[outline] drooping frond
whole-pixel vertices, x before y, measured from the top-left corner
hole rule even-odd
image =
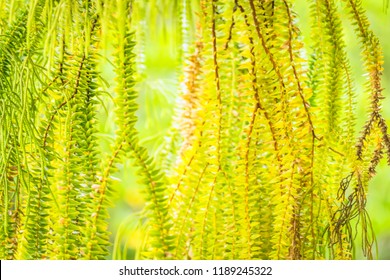
[[[130,215],[146,230],[137,257],[147,259],[348,259],[354,258],[356,232],[361,232],[363,252],[368,258],[374,258],[375,235],[366,209],[368,184],[384,156],[390,165],[390,138],[381,107],[384,96],[381,81],[383,70],[383,55],[379,40],[371,30],[360,0],[324,0],[306,1],[310,17],[309,45],[304,44],[293,0],[206,0],[144,1],[140,0],[26,1],[0,1],[0,259],[105,259],[110,255],[109,208],[113,206],[116,191],[112,176],[130,160],[143,190],[145,201],[144,212]],[[168,55],[181,84],[173,127],[162,153],[155,158],[147,149],[137,128],[139,105],[139,80],[151,73],[150,56]],[[355,132],[356,106],[356,86],[344,39],[346,23],[351,22],[362,51],[361,56],[366,78],[365,93],[369,98],[368,118],[358,137]],[[111,148],[101,154],[99,112],[105,105],[104,90],[113,98],[109,106],[114,116]],[[343,21],[341,7],[347,11],[350,19]],[[107,84],[101,76],[108,74],[112,78]],[[154,52],[153,44],[160,44],[159,52]]]
[[[387,161],[390,166],[390,141],[386,123],[381,112],[381,100],[383,99],[381,83],[381,77],[383,70],[383,56],[381,47],[378,39],[370,29],[369,22],[362,7],[361,1],[345,1],[348,12],[350,16],[362,49],[362,60],[368,78],[366,84],[366,90],[370,97],[370,107],[368,112],[369,116],[357,141],[356,146],[356,158],[353,163],[351,174],[343,180],[340,186],[341,197],[345,199],[341,204],[335,218],[337,222],[334,232],[338,239],[345,238],[341,236],[346,234],[348,239],[353,239],[353,233],[350,228],[352,220],[356,218],[361,227],[363,247],[363,253],[367,258],[372,259],[375,240],[370,219],[367,213],[366,207],[368,184],[369,180],[374,176],[376,167],[382,157],[384,152],[387,153]],[[351,194],[347,196],[346,191],[349,186]]]
[[[290,1],[271,1],[263,2],[238,0],[232,1],[201,1],[201,11],[199,22],[201,35],[194,55],[188,60],[183,99],[185,100],[184,144],[177,162],[176,173],[171,179],[170,211],[175,220],[173,228],[175,239],[174,257],[189,259],[246,259],[250,258],[283,259],[351,258],[354,241],[348,230],[337,217],[349,212],[344,206],[344,196],[340,194],[340,184],[355,166],[356,159],[355,138],[355,106],[354,81],[347,57],[339,8],[334,1],[315,1],[310,3],[313,41],[311,58],[308,62]],[[373,158],[363,160],[369,169],[373,171],[382,156],[383,146],[377,143]],[[369,221],[364,209],[364,224],[368,225]],[[193,72],[194,64],[201,70]],[[340,171],[334,175],[335,165]]]

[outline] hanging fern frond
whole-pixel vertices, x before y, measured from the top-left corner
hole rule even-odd
[[[368,78],[366,85],[366,91],[369,93],[371,105],[369,111],[369,116],[357,141],[356,146],[356,158],[354,162],[352,175],[354,186],[351,186],[351,193],[341,205],[336,216],[337,225],[334,232],[340,240],[343,234],[347,234],[349,240],[353,239],[351,230],[349,230],[351,221],[356,217],[357,223],[361,225],[363,254],[369,259],[373,259],[373,249],[375,242],[375,235],[373,234],[372,225],[366,209],[366,203],[368,187],[368,182],[375,173],[375,168],[382,155],[382,149],[385,148],[387,155],[390,155],[389,151],[389,136],[386,123],[383,118],[381,112],[381,100],[383,99],[381,83],[381,77],[383,70],[383,55],[378,39],[370,29],[368,20],[365,14],[360,1],[345,1],[349,13],[352,19],[356,34],[360,41],[361,45],[363,62]],[[340,186],[343,191],[343,199],[345,196],[345,187]],[[376,135],[382,134],[381,138]]]
[[[129,23],[131,22],[132,10],[132,1],[117,1],[116,6],[117,12],[117,16],[113,24],[120,27],[117,30],[115,46],[117,50],[115,54],[116,60],[117,85],[116,112],[118,128],[117,137],[113,150],[113,155],[109,160],[102,177],[101,182],[102,193],[104,194],[108,186],[108,177],[117,162],[120,162],[122,157],[129,157],[134,159],[134,165],[139,168],[140,182],[146,186],[146,193],[147,201],[151,201],[152,207],[146,209],[148,213],[149,221],[151,229],[149,233],[151,237],[151,247],[146,249],[151,252],[145,253],[152,258],[163,258],[169,256],[170,244],[170,240],[168,232],[170,227],[167,210],[166,187],[163,177],[163,173],[156,168],[146,149],[139,144],[138,133],[135,128],[135,124],[137,120],[135,113],[138,107],[136,100],[137,95],[133,88],[135,83],[134,78],[134,58],[133,49],[135,45],[132,39],[134,35],[131,33]],[[96,213],[95,220],[106,218],[107,203],[100,199]],[[106,199],[107,195],[101,198]]]
[[[112,179],[130,160],[144,193],[145,205],[141,214],[131,213],[131,224],[142,225],[143,241],[135,255],[141,259],[352,259],[356,250],[356,233],[361,234],[363,254],[370,259],[374,258],[376,241],[367,207],[368,187],[383,157],[390,163],[390,137],[381,106],[384,97],[381,78],[384,60],[379,40],[371,29],[360,0],[325,0],[307,1],[311,21],[309,46],[305,46],[292,0],[203,0],[147,1],[137,0],[29,1],[14,0],[0,2],[0,259],[105,259],[110,255],[109,208],[115,205],[116,184]],[[157,57],[163,54],[168,51],[172,70],[182,82],[172,129],[162,153],[155,157],[144,145],[138,122],[138,111],[144,109],[139,99],[140,79],[156,74],[149,56]],[[360,43],[362,62],[366,78],[364,92],[369,98],[367,121],[356,138],[356,78],[351,70],[344,36],[348,21],[353,24],[353,33]],[[106,122],[112,125],[112,147],[101,153],[100,110],[107,107],[113,109]],[[113,258],[127,255],[117,251],[124,234],[121,230],[115,243]],[[151,52],[151,43],[164,45],[157,52]],[[342,19],[342,7],[347,11],[350,19]],[[108,102],[103,96],[105,90],[113,98]]]

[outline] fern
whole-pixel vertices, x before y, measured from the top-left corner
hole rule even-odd
[[[144,237],[136,257],[147,259],[348,259],[354,258],[356,226],[360,225],[364,255],[370,259],[375,257],[375,237],[366,207],[368,184],[384,156],[390,165],[390,141],[387,124],[381,112],[382,92],[383,55],[378,39],[370,29],[360,0],[345,0],[341,3],[331,0],[309,1],[311,21],[311,46],[304,45],[291,0],[257,1],[249,0],[153,1],[123,0],[57,1],[34,0],[30,1],[0,1],[0,259],[106,259],[110,253],[109,210],[114,204],[116,191],[112,176],[130,159],[143,189],[146,205],[142,214],[132,215],[131,224],[142,224]],[[170,27],[177,32],[173,41],[178,47],[177,72],[183,75],[175,124],[162,154],[154,158],[144,145],[137,129],[138,83],[147,72],[145,54],[152,37],[147,34],[157,30],[159,39]],[[364,91],[370,97],[367,120],[358,137],[355,131],[355,78],[351,71],[344,36],[346,25],[341,21],[342,7],[346,11],[362,50],[361,56],[367,78]],[[112,96],[116,130],[111,151],[100,154],[98,112],[106,103],[103,88]],[[109,59],[114,71],[115,80],[107,87],[100,72],[102,59]],[[169,13],[161,15],[159,9],[169,9]],[[113,257],[124,256],[115,250]],[[103,52],[113,49],[112,56]],[[170,16],[169,25],[162,24]]]
[[[189,62],[189,73],[196,74],[203,83],[201,92],[191,83],[186,82],[185,99],[189,108],[196,104],[199,108],[196,114],[185,114],[195,118],[185,122],[191,124],[184,143],[187,151],[180,150],[181,158],[172,181],[171,210],[176,220],[173,230],[176,236],[175,258],[269,258],[273,259],[332,258],[352,258],[353,237],[342,219],[348,211],[341,194],[345,180],[356,159],[354,153],[354,88],[344,43],[338,9],[333,1],[315,1],[311,7],[314,23],[313,34],[315,41],[313,58],[308,73],[305,59],[302,55],[303,44],[300,40],[290,1],[270,1],[266,3],[251,1],[203,1],[200,22],[202,27],[201,52],[197,57],[202,57],[201,71],[192,72],[193,58]],[[378,143],[374,152],[375,158],[365,157],[366,168],[372,170],[382,156],[382,145]],[[364,208],[363,192],[359,190],[356,194],[364,225],[370,227]],[[331,175],[335,164],[342,168],[338,176]],[[367,234],[366,253],[373,248]],[[340,108],[349,108],[345,117],[340,114]],[[359,180],[365,186],[369,180],[367,176]],[[262,242],[267,237],[271,242]]]

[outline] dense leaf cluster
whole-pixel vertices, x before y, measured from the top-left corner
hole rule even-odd
[[[371,31],[360,0],[326,0],[306,1],[310,7],[312,46],[304,46],[291,0],[201,0],[199,14],[193,11],[194,1],[82,0],[0,1],[0,259],[104,259],[109,255],[108,208],[114,203],[112,175],[124,161],[131,159],[145,191],[145,237],[138,257],[157,259],[352,259],[357,224],[361,226],[364,254],[372,259],[375,239],[365,207],[368,183],[385,153],[390,165],[390,140],[387,125],[381,113],[383,57],[378,38]],[[142,145],[136,126],[138,110],[136,84],[137,71],[142,72],[144,18],[156,15],[162,5],[169,6],[176,16],[177,39],[184,48],[180,50],[183,67],[182,89],[176,127],[163,154],[164,162],[154,160]],[[367,121],[358,137],[355,131],[355,89],[344,42],[341,9],[348,14],[362,50],[361,58],[367,75],[366,91],[370,98]],[[99,68],[101,49],[114,49],[112,63],[115,72],[114,93],[116,133],[110,155],[100,154],[97,113],[101,105],[104,84]]]

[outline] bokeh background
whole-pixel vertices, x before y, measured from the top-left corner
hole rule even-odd
[[[137,125],[142,143],[157,160],[161,162],[161,156],[172,134],[172,128],[175,124],[174,118],[180,92],[180,85],[183,57],[188,47],[183,41],[189,43],[194,40],[194,22],[199,8],[196,0],[191,1],[173,0],[146,0],[137,2],[137,24],[134,28],[138,40],[137,51],[138,72],[136,88],[139,94],[138,100],[140,107],[138,114],[139,119]],[[110,258],[120,258],[131,259],[136,258],[136,250],[142,244],[143,236],[143,226],[142,211],[144,203],[142,191],[142,185],[138,184],[132,163],[129,161],[124,163],[113,177],[116,191],[114,206],[110,211],[110,227],[112,242],[111,254]],[[379,251],[378,258],[390,260],[390,169],[384,158],[378,167],[377,176],[370,182],[367,207],[376,234]],[[384,94],[386,98],[383,103],[383,113],[390,127],[390,9],[385,10],[386,0],[363,0],[363,4],[366,10],[374,31],[380,39],[384,51],[385,69],[383,80]],[[355,81],[357,101],[357,132],[363,126],[367,116],[368,99],[362,91],[364,80],[359,45],[350,25],[345,17],[345,40]],[[114,114],[113,99],[114,85],[106,85],[108,94],[104,101],[106,105],[100,113],[101,148],[103,152],[108,152],[113,141],[113,133],[116,129],[113,120]],[[297,16],[297,22],[306,45],[310,46],[310,26],[307,1],[297,0],[294,6]],[[186,1],[193,11],[184,19],[189,25],[188,32],[183,36],[180,32],[180,24],[183,20],[175,12]],[[111,80],[114,74],[110,63],[103,59],[101,66],[104,79]],[[364,259],[357,242],[355,259]],[[113,50],[107,47],[104,55],[109,57]],[[153,2],[154,9],[148,9],[150,2]]]

